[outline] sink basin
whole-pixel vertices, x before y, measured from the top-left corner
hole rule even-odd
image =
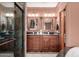
[[[57,35],[57,33],[53,32],[27,32],[28,35]]]

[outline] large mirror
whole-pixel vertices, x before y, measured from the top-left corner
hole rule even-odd
[[[44,18],[43,22],[44,24],[44,30],[52,30],[52,24],[53,26],[52,18]]]
[[[33,18],[29,17],[28,20],[28,30],[37,30],[38,24],[38,18]]]
[[[49,31],[53,31],[53,32],[57,30],[59,28],[55,28],[58,26],[56,26],[57,22],[55,17],[47,17],[45,18],[44,18],[43,22],[44,26],[43,29]]]
[[[0,2],[0,52],[2,52],[3,54],[2,56],[13,56],[14,54],[13,54],[14,53],[14,41],[15,39],[14,39],[14,3],[12,3],[11,2],[9,3],[9,2],[4,3],[4,2]],[[0,56],[1,56],[1,53],[0,53]],[[10,54],[8,54],[10,52]],[[8,53],[7,53],[8,52]]]
[[[30,24],[30,28],[35,28],[35,21],[32,19],[31,18]]]
[[[45,22],[45,29],[47,30],[51,30],[52,28],[52,22]]]
[[[0,3],[0,39],[2,37],[6,37],[11,36],[9,37],[13,36],[14,30],[14,8],[13,3]],[[10,4],[12,6],[7,6],[4,4]]]

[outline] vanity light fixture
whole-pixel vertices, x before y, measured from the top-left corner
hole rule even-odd
[[[37,14],[31,13],[33,14],[28,14],[29,17],[38,17],[40,15],[36,13]]]
[[[30,17],[33,15],[29,14],[27,15]]]
[[[55,13],[48,13],[44,14],[44,17],[54,17],[55,15]]]
[[[36,14],[31,14],[32,17],[36,16],[34,15]]]
[[[40,16],[38,15],[40,14],[35,14],[36,17]]]
[[[49,16],[47,15],[49,14],[44,14],[45,17]]]
[[[54,12],[53,14],[51,14],[53,17],[56,16]]]
[[[5,16],[8,17],[14,17],[14,13],[6,13]]]

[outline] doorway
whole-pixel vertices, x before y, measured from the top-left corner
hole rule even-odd
[[[66,9],[65,7],[62,11],[61,10],[59,14],[60,20],[60,50],[63,49],[65,49],[65,40],[66,28],[65,17],[66,19],[65,15]]]

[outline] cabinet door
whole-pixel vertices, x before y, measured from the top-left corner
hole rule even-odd
[[[43,36],[42,43],[43,41],[42,46],[42,51],[44,52],[48,52],[49,48],[48,49],[49,45],[49,36]]]
[[[33,49],[33,43],[34,37],[32,36],[27,36],[27,52],[34,50]]]
[[[43,36],[39,36],[39,48],[41,53],[43,50],[43,42],[44,44],[43,40]]]
[[[39,36],[28,36],[27,41],[27,51],[30,52],[39,52],[40,48],[39,50]]]
[[[50,52],[57,52],[58,50],[58,36],[50,36],[49,41],[50,42],[49,47],[48,47]]]
[[[39,36],[34,36],[33,43],[33,49],[35,52],[39,52],[40,51],[39,46],[39,42],[40,44],[39,40]]]

